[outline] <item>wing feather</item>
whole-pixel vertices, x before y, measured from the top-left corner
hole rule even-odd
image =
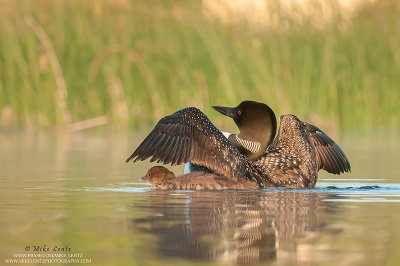
[[[190,161],[196,164],[204,166],[213,171],[219,172],[223,175],[230,177],[246,177],[248,174],[248,167],[246,163],[246,159],[237,149],[211,122],[199,109],[192,107],[188,107],[163,118],[158,123],[150,133],[126,161],[128,162],[134,158],[134,162],[141,160],[145,160],[151,157],[151,161],[157,161],[165,164],[170,163],[173,165],[178,164],[185,163]]]
[[[317,127],[308,123],[304,122],[304,126],[310,137],[312,143],[316,149],[317,153],[317,162],[320,169],[323,169],[330,173],[337,174],[351,171],[351,167],[349,161],[347,157],[343,151],[332,139],[321,130]]]
[[[179,141],[176,146],[177,150],[177,152],[175,156],[175,160],[173,161],[172,165],[178,165],[182,163],[184,158],[185,158],[185,151],[187,148],[186,137],[179,139]],[[183,147],[181,149],[177,148],[179,147]]]
[[[163,162],[166,164],[172,163],[170,164],[173,165],[175,164],[172,162],[177,160],[176,154],[177,146],[177,142],[179,142],[183,139],[179,138],[172,138],[172,140],[170,144],[167,148],[166,150],[167,150],[165,157],[166,158],[168,158]]]

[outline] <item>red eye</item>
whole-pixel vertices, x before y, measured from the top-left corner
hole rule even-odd
[[[239,109],[238,111],[238,115],[240,116],[241,115],[241,111]]]

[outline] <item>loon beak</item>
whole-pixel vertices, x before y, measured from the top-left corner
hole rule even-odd
[[[237,114],[236,109],[235,107],[227,107],[217,106],[213,106],[211,107],[222,114],[227,116],[231,118],[236,118]]]

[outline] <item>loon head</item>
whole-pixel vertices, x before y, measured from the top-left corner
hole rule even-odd
[[[272,109],[268,105],[253,101],[244,101],[235,107],[211,106],[217,111],[233,119],[235,123],[238,127],[240,132],[237,136],[242,140],[252,141],[260,143],[260,149],[255,153],[248,156],[249,159],[253,159],[261,155],[273,140],[277,129],[277,123],[275,115]]]

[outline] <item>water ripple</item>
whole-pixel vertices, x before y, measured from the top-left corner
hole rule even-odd
[[[325,201],[352,202],[400,202],[400,183],[376,183],[370,180],[370,182],[365,182],[364,179],[351,179],[352,182],[325,182],[323,181],[318,183],[314,189],[301,189],[279,188],[266,189],[256,192],[252,191],[248,193],[269,193],[273,192],[292,193],[324,194],[329,194],[336,195],[338,198],[330,199],[325,199]],[[152,186],[148,186],[144,183],[133,183],[128,182],[124,183],[120,183],[110,184],[106,187],[84,187],[77,190],[81,190],[91,192],[108,192],[131,193],[139,193],[155,191]],[[229,193],[229,191],[220,191],[214,193]],[[191,192],[189,191],[174,191],[177,192]]]

